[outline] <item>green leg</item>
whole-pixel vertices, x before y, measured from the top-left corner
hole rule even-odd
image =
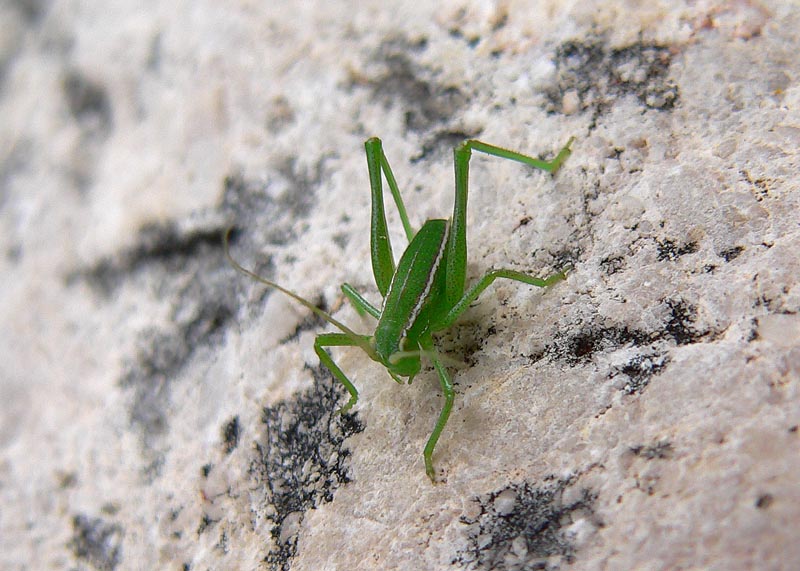
[[[235,270],[261,283],[277,290],[288,296],[311,311],[320,318],[333,325],[343,332],[347,338],[354,340],[352,345],[361,347],[371,358],[375,358],[374,353],[369,342],[369,338],[356,333],[324,311],[292,291],[287,289],[272,281],[264,278],[240,265],[231,255],[230,250],[229,237],[233,227],[228,228],[223,236],[223,244],[224,252],[229,262]]]
[[[469,140],[462,146],[487,154],[516,161],[548,172],[555,175],[563,162],[568,158],[571,153],[571,145],[574,141],[576,137],[571,137],[553,160],[547,161],[535,158],[513,151],[492,145],[475,140]]]
[[[447,307],[452,307],[462,297],[466,279],[466,258],[467,254],[466,235],[466,223],[469,164],[471,150],[465,143],[454,149],[455,181],[455,192],[454,207],[446,250],[446,263],[445,292]]]
[[[334,377],[342,383],[350,395],[350,398],[346,404],[335,412],[341,414],[346,412],[358,401],[358,391],[352,383],[336,364],[324,348],[329,347],[354,346],[361,347],[358,342],[346,334],[334,333],[327,333],[318,335],[315,340],[314,349],[322,364],[330,370]],[[364,339],[368,340],[368,337],[362,336]]]
[[[395,178],[384,152],[381,147],[381,165],[399,214],[406,235],[409,242],[411,241],[415,233],[411,227],[403,201]]]
[[[563,270],[544,279],[533,277],[518,271],[501,269],[491,271],[486,274],[474,285],[469,290],[452,308],[444,317],[440,322],[432,325],[431,330],[436,331],[443,330],[451,326],[458,318],[481,293],[498,278],[505,278],[539,287],[547,287],[565,279],[567,270]]]
[[[371,210],[371,235],[370,240],[373,272],[377,286],[381,295],[385,296],[394,273],[394,259],[386,222],[381,173],[385,175],[398,210],[407,236],[410,241],[414,234],[410,226],[405,207],[394,176],[390,166],[383,151],[380,139],[372,137],[365,142],[365,147],[370,181],[372,205]]]
[[[433,346],[432,340],[429,338],[421,342],[422,347],[433,362],[434,366],[439,378],[445,401],[433,431],[430,436],[425,446],[423,454],[426,472],[431,481],[435,483],[435,472],[432,460],[432,454],[440,436],[448,420],[453,407],[454,397],[454,389],[450,378],[445,368],[440,361]]]
[[[378,320],[380,317],[380,310],[371,305],[354,287],[347,283],[341,285],[341,290],[355,308],[359,315],[363,316],[367,313]]]
[[[365,142],[365,146],[371,190],[371,227],[370,240],[371,258],[374,278],[381,295],[385,296],[394,273],[394,259],[386,222],[383,198],[381,167],[382,148],[380,139],[372,138]]]
[[[449,307],[453,307],[463,296],[466,278],[466,259],[467,255],[466,234],[466,221],[468,186],[469,162],[473,150],[498,157],[516,161],[554,174],[571,153],[570,146],[574,140],[573,136],[552,161],[545,161],[476,140],[468,140],[454,150],[455,178],[455,199],[447,250],[446,285],[446,298]]]

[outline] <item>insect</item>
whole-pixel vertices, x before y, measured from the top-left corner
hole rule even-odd
[[[554,174],[570,154],[573,136],[550,162],[475,140],[468,140],[454,149],[455,173],[455,200],[451,219],[428,219],[417,232],[412,229],[396,180],[385,154],[380,138],[370,138],[365,145],[372,200],[370,244],[372,269],[377,288],[383,298],[380,308],[373,305],[347,282],[340,289],[361,316],[369,315],[378,322],[372,335],[359,334],[296,293],[243,267],[231,257],[229,246],[230,229],[224,234],[225,252],[231,264],[240,272],[289,296],[340,331],[317,335],[313,347],[320,360],[346,389],[351,398],[336,413],[343,413],[351,409],[358,400],[358,390],[332,359],[326,348],[351,346],[360,348],[372,359],[384,366],[393,380],[400,384],[411,383],[420,370],[423,357],[431,362],[437,374],[444,397],[444,404],[422,454],[427,476],[435,483],[433,451],[452,411],[454,399],[452,380],[444,364],[446,360],[435,350],[434,333],[450,328],[482,292],[500,277],[539,287],[547,287],[566,278],[566,269],[542,280],[511,269],[493,269],[466,289],[466,224],[469,162],[473,151],[519,162]],[[387,228],[383,192],[384,176],[397,208],[409,244],[396,265]]]

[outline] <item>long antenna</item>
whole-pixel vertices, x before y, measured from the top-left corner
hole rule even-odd
[[[301,304],[314,313],[352,338],[360,347],[364,348],[364,341],[365,336],[356,333],[324,311],[292,291],[285,288],[274,282],[262,277],[238,263],[232,256],[230,252],[230,235],[233,230],[233,225],[226,229],[223,240],[225,254],[230,264],[239,272],[263,284],[278,290]]]

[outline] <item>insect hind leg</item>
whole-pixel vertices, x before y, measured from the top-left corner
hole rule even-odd
[[[569,267],[544,279],[535,277],[514,270],[504,269],[493,270],[484,275],[477,283],[472,286],[444,317],[440,322],[436,323],[432,329],[436,331],[442,330],[451,326],[478,296],[498,278],[504,278],[525,283],[537,287],[547,287],[566,279]]]

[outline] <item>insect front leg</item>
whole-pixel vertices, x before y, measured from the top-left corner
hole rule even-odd
[[[323,365],[330,370],[334,377],[344,385],[350,396],[350,398],[346,404],[336,411],[336,414],[342,414],[346,412],[355,405],[358,399],[358,392],[354,385],[336,364],[328,353],[324,348],[329,347],[355,346],[363,348],[364,346],[358,342],[370,339],[364,335],[362,339],[353,339],[350,335],[339,333],[325,333],[317,336],[314,343],[314,349],[320,360]]]

